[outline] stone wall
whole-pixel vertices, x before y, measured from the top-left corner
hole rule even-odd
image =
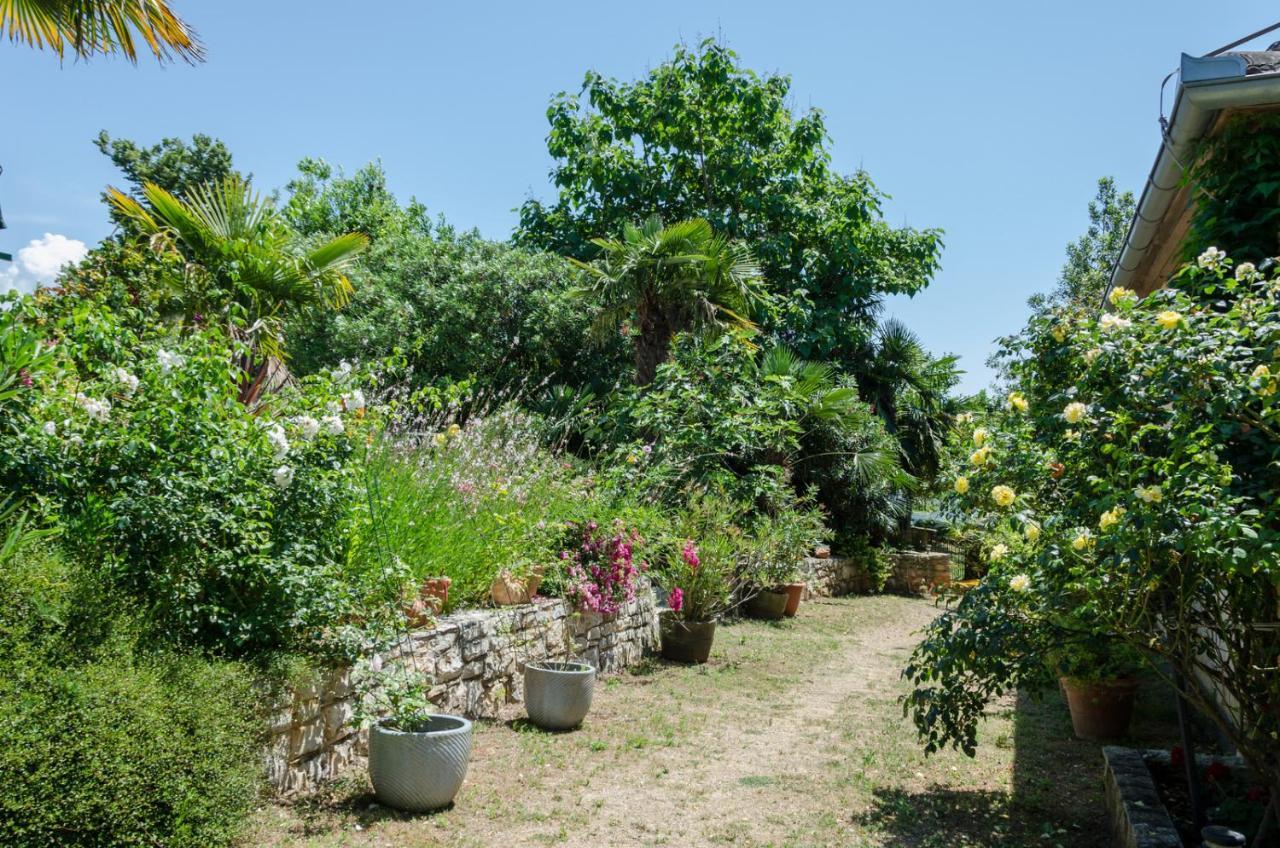
[[[807,557],[802,562],[802,579],[806,584],[805,597],[836,597],[845,595],[866,593],[870,591],[870,580],[864,567],[856,559],[832,557]]]
[[[890,554],[891,566],[885,587],[889,591],[913,593],[921,594],[945,587],[951,583],[951,559],[949,554],[941,552],[897,551]]]
[[[645,584],[617,616],[576,613],[567,601],[548,598],[529,605],[463,612],[439,619],[434,627],[413,630],[396,656],[387,657],[387,662],[412,653],[416,666],[427,671],[435,681],[429,697],[441,712],[476,718],[495,718],[503,705],[522,701],[522,663],[535,660],[571,658],[588,662],[603,672],[617,671],[639,661],[645,653],[657,649],[659,620],[652,590]],[[283,795],[308,791],[364,757],[368,734],[351,725],[355,702],[348,669],[339,669],[296,687],[271,716],[265,752],[269,782],[274,791]]]

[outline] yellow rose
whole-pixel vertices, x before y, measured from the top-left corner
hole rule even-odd
[[[990,434],[986,428],[976,428],[973,434],[973,442],[976,447],[980,448],[984,446]]]
[[[1112,509],[1104,512],[1099,519],[1099,529],[1105,532],[1109,530],[1119,523],[1121,517],[1125,511],[1123,507],[1117,506]]]
[[[1137,295],[1133,290],[1118,286],[1112,289],[1108,296],[1109,302],[1113,305],[1118,305],[1132,299]]]
[[[1080,530],[1072,541],[1071,545],[1074,550],[1078,551],[1083,551],[1089,547],[1092,542],[1092,538],[1090,534],[1087,530]]]
[[[954,485],[955,492],[962,495],[966,494],[969,490],[969,482],[967,477],[961,476],[956,478]]]
[[[1150,486],[1139,486],[1135,491],[1135,495],[1141,500],[1147,503],[1160,503],[1163,499],[1163,493],[1159,486],[1154,485]]]
[[[1031,581],[1028,575],[1024,574],[1019,574],[1009,579],[1009,585],[1012,590],[1019,593],[1024,593],[1030,590],[1031,586]]]
[[[973,452],[970,457],[971,464],[977,467],[981,467],[989,463],[991,456],[991,450],[989,446],[985,446]]]
[[[1272,378],[1272,373],[1267,365],[1263,364],[1256,367],[1253,371],[1251,377],[1259,385],[1254,389],[1259,395],[1268,396],[1275,394],[1277,390],[1277,385],[1276,380]]]
[[[1029,543],[1035,544],[1041,536],[1041,528],[1036,522],[1028,522],[1024,528],[1024,534]]]
[[[1178,312],[1171,310],[1166,310],[1157,314],[1156,319],[1157,324],[1164,330],[1172,330],[1177,328],[1182,322],[1182,317]]]
[[[1007,546],[1002,543],[998,543],[991,548],[988,558],[993,562],[1001,560],[1007,555],[1009,550]]]
[[[1015,391],[1009,394],[1007,400],[1008,406],[1011,410],[1022,413],[1026,413],[1029,407],[1028,402],[1023,394]]]
[[[1063,415],[1064,419],[1069,423],[1074,424],[1081,422],[1087,413],[1087,406],[1079,401],[1070,403],[1064,408]]]
[[[999,506],[1003,508],[1007,507],[1014,503],[1016,496],[1015,491],[1010,487],[1006,485],[996,485],[991,491],[992,500]]]

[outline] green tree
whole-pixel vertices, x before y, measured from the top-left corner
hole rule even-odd
[[[69,51],[75,58],[88,59],[99,54],[122,54],[136,64],[139,39],[161,63],[177,57],[189,62],[202,61],[204,52],[193,31],[173,11],[166,0],[4,0],[0,5],[0,34],[7,33],[10,41],[24,43],[38,49],[50,48],[63,59]]]
[[[272,361],[284,357],[283,325],[289,311],[343,307],[353,291],[344,269],[369,244],[367,235],[351,233],[302,247],[269,201],[259,197],[246,180],[230,175],[221,181],[197,187],[183,200],[150,182],[141,187],[147,206],[115,188],[107,193],[114,208],[148,235],[172,238],[175,249],[187,259],[192,269],[187,275],[184,301],[189,314],[225,314],[231,337],[245,344],[241,400],[254,403],[273,371]]]
[[[1067,258],[1052,292],[1033,295],[1027,302],[1038,315],[1059,307],[1100,308],[1114,266],[1122,250],[1135,209],[1135,199],[1131,192],[1119,192],[1112,176],[1098,179],[1096,196],[1088,205],[1089,226],[1081,237],[1067,246]]]
[[[881,217],[883,195],[864,171],[843,175],[831,170],[825,126],[819,110],[796,116],[787,106],[791,80],[778,74],[761,77],[740,66],[734,52],[711,39],[696,48],[678,46],[673,57],[635,83],[623,83],[588,72],[581,95],[559,93],[550,105],[548,148],[556,163],[551,175],[560,193],[551,205],[530,198],[522,207],[516,242],[582,259],[591,257],[591,238],[656,214],[667,220],[706,219],[718,234],[749,244],[762,267],[768,288],[785,305],[769,327],[801,355],[813,359],[851,359],[872,327],[871,318],[885,293],[914,293],[925,287],[938,266],[941,231],[891,227]]]
[[[593,328],[602,336],[634,319],[632,336],[636,383],[643,386],[653,382],[657,367],[668,359],[673,335],[688,330],[703,330],[728,326],[753,327],[747,315],[758,298],[759,268],[746,249],[715,234],[706,220],[696,219],[665,226],[653,215],[641,226],[623,224],[621,239],[593,239],[601,257],[591,264],[572,260],[588,272],[590,281],[581,294],[600,308]]]
[[[283,217],[298,233],[305,236],[360,232],[376,241],[402,233],[429,233],[431,229],[425,206],[412,198],[407,206],[400,205],[388,187],[386,174],[380,162],[370,162],[348,177],[322,160],[308,157],[299,162],[297,176],[286,185],[289,199],[282,210]]]
[[[153,183],[173,195],[183,196],[199,185],[218,181],[238,173],[234,168],[231,153],[225,143],[208,135],[196,133],[189,143],[176,137],[163,138],[158,144],[146,146],[125,138],[112,138],[106,130],[101,130],[93,143],[124,175],[134,194],[139,194],[146,183]]]

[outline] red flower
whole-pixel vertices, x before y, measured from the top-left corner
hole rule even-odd
[[[1215,783],[1219,782],[1230,777],[1230,771],[1227,766],[1220,762],[1214,761],[1206,768],[1205,777],[1208,782]]]

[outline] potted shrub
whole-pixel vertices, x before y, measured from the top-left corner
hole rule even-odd
[[[541,729],[555,731],[568,730],[579,726],[590,709],[597,671],[589,664],[584,662],[543,660],[524,664],[524,700],[529,720]]]
[[[785,617],[793,617],[797,614],[799,606],[803,598],[803,594],[808,585],[802,581],[791,581],[782,586],[787,596],[784,612]]]
[[[615,521],[609,531],[604,531],[596,521],[589,521],[584,524],[568,523],[561,544],[560,562],[564,565],[563,594],[582,612],[609,616],[616,615],[625,603],[635,598],[637,581],[642,571],[648,567],[644,561],[635,562],[634,551],[644,541],[635,530],[629,529],[620,521]]]
[[[661,655],[668,660],[690,663],[706,663],[713,643],[717,619],[729,605],[732,550],[725,539],[711,539],[704,543],[701,550],[690,540],[684,540],[677,553],[670,555],[662,571],[662,579],[667,588],[667,609],[660,616]]]
[[[1128,731],[1136,703],[1138,658],[1131,651],[1109,642],[1104,636],[1091,636],[1063,648],[1053,659],[1070,712],[1074,731],[1078,738],[1094,741],[1112,740],[1123,737]]]
[[[419,597],[423,602],[437,613],[442,613],[448,603],[449,591],[452,582],[451,578],[444,576],[427,577],[422,583],[419,590]]]
[[[749,538],[744,545],[742,568],[746,582],[752,589],[744,601],[744,612],[751,617],[774,620],[796,614],[805,586],[799,579],[801,561],[825,531],[819,512],[801,500],[772,514],[761,515],[756,518]]]
[[[385,667],[376,655],[367,667],[357,670],[358,714],[369,733],[368,770],[379,803],[405,812],[425,812],[450,805],[465,779],[472,744],[472,724],[463,717],[431,713],[432,705],[427,698],[429,680],[426,675],[403,666]]]

